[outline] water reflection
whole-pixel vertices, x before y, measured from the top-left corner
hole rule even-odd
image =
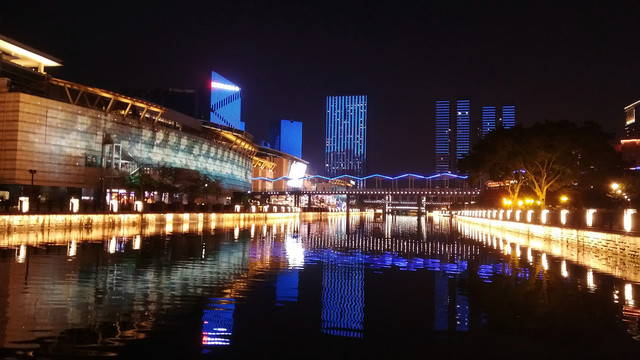
[[[68,230],[4,235],[0,248],[0,332],[0,349],[27,349],[37,355],[77,355],[90,349],[99,355],[117,354],[123,357],[143,351],[148,355],[185,358],[227,356],[236,357],[251,349],[269,351],[286,344],[292,353],[311,344],[328,347],[334,339],[344,339],[340,346],[367,346],[361,351],[374,351],[379,344],[402,344],[405,351],[443,346],[455,339],[482,346],[483,340],[523,334],[516,341],[538,346],[537,340],[557,344],[546,336],[563,338],[545,322],[569,332],[583,332],[605,326],[609,343],[622,344],[638,335],[638,311],[634,299],[635,282],[606,275],[583,251],[574,256],[571,247],[551,238],[523,237],[444,217],[388,217],[383,223],[370,216],[318,215],[230,220],[206,215],[175,216],[131,226]],[[595,311],[602,315],[588,323],[578,320]],[[534,336],[528,332],[531,328],[544,330]],[[626,323],[617,322],[622,315]]]

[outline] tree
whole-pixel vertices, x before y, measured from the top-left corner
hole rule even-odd
[[[525,180],[520,164],[519,159],[522,157],[520,143],[524,131],[520,125],[510,129],[499,128],[489,133],[482,141],[475,145],[468,156],[461,160],[460,164],[461,169],[469,173],[471,182],[483,182],[490,179],[502,183],[508,193],[511,204],[515,204]]]
[[[544,208],[548,193],[569,185],[576,186],[591,178],[597,178],[596,174],[613,171],[618,168],[621,163],[618,155],[609,143],[612,136],[604,132],[598,124],[590,122],[580,126],[568,121],[538,123],[529,128],[517,127],[509,129],[498,129],[492,132],[475,146],[461,164],[473,177],[488,176],[494,180],[504,182],[511,196],[517,196],[523,184],[529,185]]]

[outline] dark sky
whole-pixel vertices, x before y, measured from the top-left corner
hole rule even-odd
[[[126,87],[142,89],[167,88],[196,88],[207,83],[213,69],[243,89],[242,110],[247,129],[257,140],[266,138],[269,122],[283,118],[303,121],[304,138],[303,155],[320,172],[323,164],[326,95],[368,94],[368,173],[401,174],[407,172],[426,174],[433,173],[433,157],[435,99],[470,98],[473,118],[480,116],[479,106],[511,101],[517,105],[517,121],[526,125],[545,120],[597,121],[609,132],[621,133],[624,120],[623,107],[640,98],[640,6],[634,2],[546,1],[469,2],[457,1],[408,2],[396,1],[186,1],[171,3],[167,1],[4,1],[0,15],[0,33],[63,60],[64,67],[49,71],[55,77],[116,91]]]

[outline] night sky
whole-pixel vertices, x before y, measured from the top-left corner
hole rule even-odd
[[[48,71],[56,77],[117,92],[126,87],[138,89],[173,88],[193,89],[207,84],[213,69],[242,88],[242,113],[248,131],[258,140],[267,138],[268,123],[281,118],[303,121],[303,156],[317,172],[322,171],[324,155],[325,101],[326,95],[368,94],[368,172],[398,175],[407,172],[433,174],[435,100],[471,99],[473,119],[480,116],[480,106],[515,102],[517,122],[528,125],[537,121],[567,119],[579,122],[593,120],[602,124],[605,130],[621,135],[624,121],[624,106],[640,99],[640,5],[633,2],[528,2],[512,1],[500,3],[449,1],[425,2],[377,1],[266,1],[187,1],[172,3],[165,1],[83,1],[4,1],[0,15],[0,33],[63,60],[63,67]]]

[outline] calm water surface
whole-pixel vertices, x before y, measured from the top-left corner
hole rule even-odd
[[[483,357],[512,358],[640,358],[638,325],[640,288],[636,283],[599,272],[583,265],[530,248],[496,238],[446,218],[389,217],[386,222],[377,222],[371,217],[333,215],[310,221],[288,218],[232,224],[185,223],[180,225],[72,231],[55,233],[0,234],[0,358],[30,358],[51,359],[111,357],[172,359],[269,358],[455,358]]]

